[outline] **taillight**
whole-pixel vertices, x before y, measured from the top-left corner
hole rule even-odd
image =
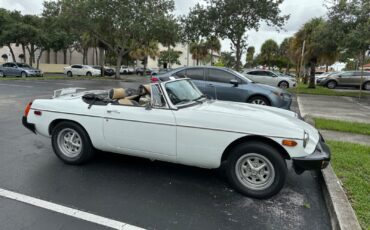
[[[32,102],[29,102],[26,107],[24,112],[24,116],[27,117],[29,112],[31,108]]]
[[[160,80],[156,77],[151,76],[153,77],[151,77],[151,82],[154,83],[159,81]]]

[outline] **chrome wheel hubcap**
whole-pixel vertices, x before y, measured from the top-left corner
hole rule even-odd
[[[329,88],[333,88],[337,85],[333,82],[329,82],[328,85]]]
[[[266,105],[265,101],[260,99],[254,99],[252,102],[252,104]]]
[[[72,158],[76,157],[81,153],[82,145],[82,140],[80,136],[75,130],[68,128],[66,128],[59,132],[57,139],[59,150],[67,157]]]
[[[255,153],[249,153],[251,154],[246,154],[240,157],[236,164],[235,171],[238,179],[243,185],[249,189],[256,190],[262,190],[268,188],[273,182],[275,178],[275,171],[273,166],[271,162],[265,157],[259,154]]]
[[[280,84],[280,88],[286,89],[287,87],[288,89],[287,83],[283,82]]]

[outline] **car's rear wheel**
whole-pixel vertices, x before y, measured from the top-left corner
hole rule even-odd
[[[85,130],[79,125],[75,123],[66,121],[58,124],[52,131],[52,143],[53,149],[56,155],[63,161],[68,164],[81,164],[87,162],[94,154],[94,149],[92,145],[89,137]]]
[[[247,196],[264,199],[264,198],[268,198],[278,193],[282,188],[284,186],[287,175],[287,167],[285,161],[279,152],[274,148],[261,142],[251,143],[244,143],[237,146],[230,152],[226,168],[228,180],[235,189],[241,193]]]
[[[366,90],[370,90],[370,82],[365,82],[363,85],[363,89]]]
[[[251,98],[248,101],[248,103],[254,104],[265,105],[269,106],[271,105],[269,101],[266,97],[260,96],[255,96]]]
[[[286,89],[289,88],[289,83],[285,81],[281,81],[278,85],[279,89],[280,88]]]
[[[86,75],[87,76],[92,76],[92,73],[91,72],[87,72]]]
[[[0,77],[6,77],[4,73],[2,72],[4,71],[0,71]]]
[[[336,88],[337,84],[337,82],[332,80],[333,81],[329,81],[327,84],[327,86],[329,89],[333,89]]]
[[[26,72],[21,72],[21,76],[22,78],[26,78],[28,76]]]
[[[67,74],[68,77],[72,77],[73,75],[71,71],[68,71]]]

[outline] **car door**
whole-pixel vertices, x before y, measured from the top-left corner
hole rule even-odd
[[[72,65],[71,67],[71,71],[73,75],[82,75],[81,70],[82,70],[82,66],[80,65]]]
[[[106,142],[118,151],[123,153],[128,152],[134,152],[143,157],[154,158],[154,159],[161,158],[161,156],[174,157],[176,154],[176,127],[175,118],[172,110],[168,109],[168,106],[163,97],[163,95],[158,84],[152,84],[152,99],[151,107],[149,108],[145,106],[136,106],[112,104],[107,105],[103,128],[104,136]],[[159,105],[159,101],[164,104]]]
[[[239,87],[241,87],[242,81],[236,76],[229,72],[222,69],[210,68],[206,68],[205,75],[206,73],[205,93],[210,97],[216,99],[230,101],[235,101],[239,102],[245,100],[243,90]],[[237,87],[229,82],[232,80],[236,80],[240,83]]]
[[[187,68],[189,69],[185,69],[185,76],[193,80],[191,81],[203,92],[205,89],[205,72],[204,68]]]
[[[351,71],[349,72],[344,72],[339,75],[338,76],[337,78],[339,85],[349,85],[353,84],[352,82],[354,81],[353,78],[355,74],[355,72]]]
[[[3,69],[2,67],[3,71],[4,76],[5,75],[9,75],[7,76],[11,75],[11,69],[9,68],[11,63],[6,63],[2,65]]]

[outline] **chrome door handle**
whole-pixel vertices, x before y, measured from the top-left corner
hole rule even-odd
[[[208,84],[209,87],[216,87],[212,84]]]
[[[107,113],[115,113],[119,114],[121,113],[117,110],[107,110]]]

